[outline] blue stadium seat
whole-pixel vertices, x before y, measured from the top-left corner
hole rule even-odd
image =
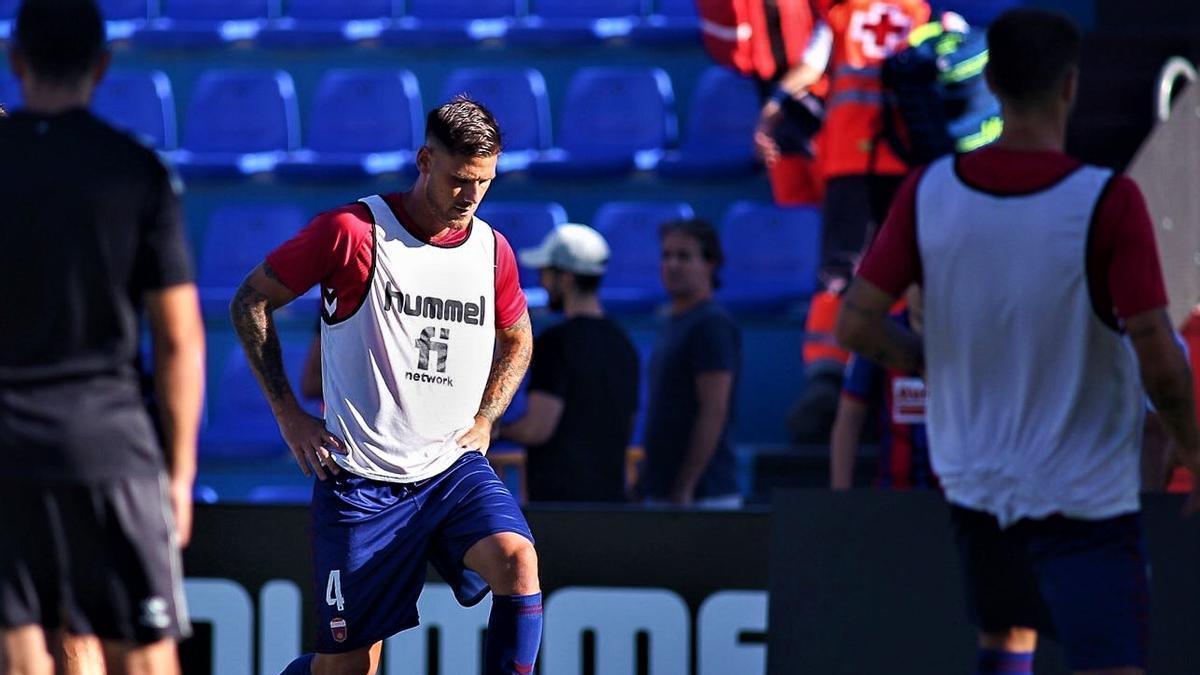
[[[630,34],[631,41],[635,44],[648,46],[700,44],[700,22],[695,0],[658,0],[651,14],[633,28]]]
[[[174,98],[170,81],[162,71],[124,71],[112,72],[102,80],[94,95],[91,106],[95,114],[117,127],[133,133],[149,146],[159,150],[171,150],[175,148],[177,140]]]
[[[217,208],[209,218],[200,247],[197,283],[204,313],[210,316],[224,316],[234,292],[245,276],[264,259],[266,254],[291,237],[305,225],[309,215],[296,204],[229,204]],[[316,316],[315,300],[309,305],[312,309],[311,316]]]
[[[280,16],[281,0],[162,0],[161,15],[133,35],[133,43],[140,47],[163,49],[179,49],[212,47],[227,43],[254,39],[269,19]]]
[[[384,45],[413,48],[430,47],[463,46],[482,40],[502,39],[524,7],[525,0],[408,0],[406,16],[383,32],[381,40]]]
[[[394,0],[289,0],[286,17],[273,22],[258,33],[257,42],[264,47],[296,48],[324,47],[377,38],[393,17]]]
[[[717,294],[720,299],[736,309],[753,310],[778,310],[809,297],[816,287],[821,241],[821,216],[817,209],[806,207],[779,207],[768,203],[738,202],[729,208],[722,222],[721,233],[726,262],[722,274],[723,286]]]
[[[175,160],[184,177],[229,177],[271,171],[287,152],[297,149],[299,142],[299,117],[294,86],[291,76],[283,71],[228,69],[215,69],[204,72],[194,87],[184,126],[183,149],[175,154]]]
[[[683,202],[609,202],[600,207],[593,218],[592,226],[606,238],[612,252],[606,275],[601,287],[601,299],[615,309],[646,309],[666,299],[660,280],[660,246],[657,228],[663,223],[671,220],[694,217],[691,205]]]
[[[125,40],[130,38],[134,33],[147,25],[150,13],[148,0],[100,0],[98,4],[102,14],[106,21],[107,35],[109,40]]]
[[[423,111],[418,81],[410,71],[395,69],[336,69],[325,72],[317,89],[311,112],[307,148],[295,153],[278,166],[280,176],[295,178],[357,178],[401,171],[413,167],[414,150],[422,143]]]
[[[558,147],[547,152],[544,157],[531,163],[530,169],[537,176],[588,176],[619,175],[634,169],[651,170],[656,166],[664,148],[675,142],[677,130],[672,84],[666,72],[658,68],[614,67],[585,67],[576,72],[571,79],[557,126]]]
[[[505,40],[514,45],[543,47],[573,45],[627,36],[646,11],[646,0],[533,0],[530,14],[508,32]]]
[[[484,200],[479,209],[478,216],[504,235],[515,252],[537,246],[542,240],[555,226],[568,221],[565,209],[557,202],[495,202]],[[520,281],[523,288],[540,290],[538,272],[521,266],[520,271]]]
[[[712,65],[701,77],[689,106],[690,113],[686,131],[679,150],[667,152],[657,169],[661,174],[672,176],[705,177],[742,175],[754,171],[757,165],[753,150],[753,136],[760,112],[760,101],[756,86],[750,79],[742,77],[727,68]]]
[[[0,39],[7,39],[11,34],[16,15],[19,9],[22,0],[0,0]]]
[[[209,397],[208,423],[200,433],[200,454],[202,459],[221,458],[239,458],[288,457],[289,451],[280,434],[272,412],[249,366],[243,349],[235,342],[226,356],[213,395]],[[293,385],[297,385],[309,345],[304,340],[286,339],[282,343],[282,355],[286,372]],[[304,402],[305,409],[316,413],[316,405]]]
[[[498,169],[502,172],[526,168],[531,160],[550,145],[551,123],[549,102],[545,80],[540,72],[534,69],[514,68],[461,68],[452,72],[444,84],[439,104],[460,93],[465,93],[487,106],[496,117],[504,136],[504,149]]]

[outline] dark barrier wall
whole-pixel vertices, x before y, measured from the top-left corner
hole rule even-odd
[[[776,492],[771,532],[769,666],[770,675],[892,673],[961,674],[973,671],[974,629],[966,622],[958,563],[950,535],[946,507],[938,495],[860,491],[848,493],[791,490]],[[1152,575],[1152,624],[1150,673],[1180,675],[1200,672],[1200,520],[1181,517],[1181,498],[1152,494],[1143,500]],[[1067,673],[1059,648],[1044,640],[1034,664],[1039,675]]]
[[[538,540],[546,613],[541,675],[690,675],[757,675],[907,673],[959,675],[972,671],[973,631],[964,618],[960,580],[943,503],[932,494],[799,490],[778,492],[774,510],[725,513],[660,510],[529,510],[528,515]],[[187,675],[273,675],[313,640],[310,603],[327,597],[324,579],[314,596],[309,578],[307,516],[303,507],[200,506],[194,539],[186,557],[188,601],[198,629],[182,650]],[[1181,499],[1155,495],[1146,499],[1145,515],[1153,575],[1152,673],[1200,673],[1200,520],[1180,517]],[[457,606],[447,588],[431,577],[420,602],[423,626],[386,643],[381,675],[468,675],[477,671],[490,600],[468,610]],[[1038,655],[1038,675],[1065,673],[1059,649],[1047,641]],[[350,602],[354,589],[341,589]]]
[[[664,510],[529,510],[528,517],[537,539],[546,612],[546,638],[541,660],[543,674],[628,673],[723,675],[758,675],[765,672],[769,513],[762,511],[711,513]],[[198,506],[193,541],[185,556],[188,600],[197,632],[181,649],[185,675],[274,675],[312,641],[308,519],[304,507]],[[432,576],[420,604],[423,626],[386,643],[382,675],[464,675],[476,671],[490,599],[473,609],[459,608],[446,588]],[[324,579],[316,597],[325,598]],[[353,589],[343,588],[348,602]]]

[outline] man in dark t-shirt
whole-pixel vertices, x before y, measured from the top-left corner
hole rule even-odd
[[[666,223],[660,230],[663,284],[671,300],[670,317],[655,346],[649,365],[650,395],[648,405],[645,438],[647,461],[641,490],[650,502],[665,502],[709,508],[738,508],[743,504],[736,480],[736,468],[729,437],[733,414],[733,397],[740,368],[740,330],[727,312],[713,301],[722,255],[719,238],[714,226],[698,219]]]
[[[597,294],[610,252],[601,234],[584,225],[566,224],[556,227],[537,248],[519,252],[520,263],[538,269],[552,310],[563,313],[566,320],[543,331],[536,340],[529,384],[528,409],[522,418],[498,430],[501,437],[527,446],[526,470],[528,498],[532,501],[620,502],[625,500],[625,456],[637,407],[639,368],[637,352],[622,327],[605,315]]]
[[[109,62],[102,19],[92,0],[25,0],[17,17],[11,56],[27,104],[0,124],[0,270],[0,286],[11,290],[6,299],[7,322],[0,336],[0,631],[11,672],[51,672],[49,645],[62,636],[95,636],[104,641],[110,667],[122,673],[133,663],[148,673],[178,672],[175,641],[190,631],[183,603],[179,548],[188,538],[203,376],[203,332],[180,213],[177,184],[153,152],[89,114],[85,106]],[[146,310],[154,343],[163,439],[160,447],[144,404],[137,369],[140,310]]]

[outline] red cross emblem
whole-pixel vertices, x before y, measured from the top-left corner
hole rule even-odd
[[[857,11],[853,14],[849,28],[850,37],[861,46],[863,57],[872,60],[883,59],[901,49],[905,42],[911,27],[911,19],[900,7],[882,2],[871,3],[867,9]]]

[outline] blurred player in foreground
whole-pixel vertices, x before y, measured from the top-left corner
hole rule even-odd
[[[1108,170],[1085,165],[1063,153],[1066,123],[1077,89],[1080,34],[1068,18],[1038,10],[1015,9],[999,17],[989,29],[988,84],[1003,103],[1004,132],[995,146],[938,161],[908,178],[842,306],[837,335],[847,346],[889,367],[925,371],[928,388],[928,432],[933,464],[950,504],[972,616],[979,628],[977,673],[1030,673],[1038,630],[1057,635],[1074,672],[1128,674],[1145,672],[1148,631],[1148,581],[1138,496],[1143,405],[1139,377],[1189,468],[1200,469],[1200,447],[1188,368],[1165,311],[1167,301],[1149,215],[1135,182]],[[885,317],[894,300],[912,281],[921,283],[925,301],[924,341]],[[1122,342],[1127,332],[1137,356]]]
[[[539,644],[542,610],[533,537],[518,505],[484,458],[494,425],[510,402],[531,360],[532,332],[513,253],[505,238],[473,215],[495,177],[501,134],[490,111],[461,96],[428,114],[426,142],[417,155],[418,178],[410,192],[371,196],[321,214],[250,273],[231,304],[233,322],[286,441],[305,474],[316,473],[312,503],[318,653],[301,656],[283,672],[291,674],[375,673],[383,639],[418,625],[416,602],[424,584],[427,562],[431,562],[467,607],[494,593],[484,658],[486,673],[531,673]],[[325,420],[310,416],[299,407],[285,374],[272,312],[319,283],[323,302],[321,337]]]
[[[60,653],[64,642],[84,657],[81,672],[96,671],[106,660],[109,673],[178,673],[175,641],[188,633],[178,547],[188,539],[203,377],[203,333],[175,185],[153,152],[90,115],[86,107],[108,64],[103,20],[92,0],[27,0],[19,10],[9,61],[22,86],[25,107],[0,124],[0,150],[7,159],[0,182],[5,210],[0,220],[0,277],[6,288],[22,290],[7,299],[7,311],[19,319],[0,333],[0,478],[0,622],[9,673],[49,674],[69,661]],[[139,312],[146,308],[154,344],[156,378],[168,467],[144,406],[137,370]]]

